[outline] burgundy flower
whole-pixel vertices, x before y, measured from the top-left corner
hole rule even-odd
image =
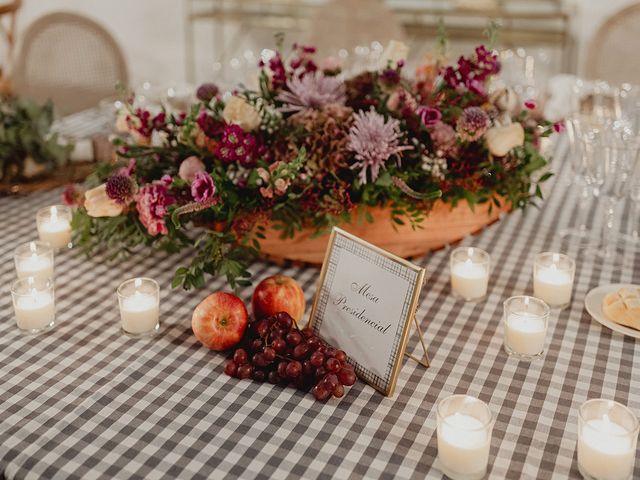
[[[565,131],[565,125],[564,121],[559,121],[553,124],[553,130],[557,133],[561,133]]]
[[[219,90],[218,86],[213,83],[204,83],[198,87],[196,93],[196,97],[200,100],[204,102],[208,102],[214,98],[218,94]]]
[[[212,177],[207,172],[201,171],[196,173],[195,178],[191,186],[191,194],[194,200],[199,203],[210,202],[213,200],[216,192],[216,188]]]
[[[280,53],[277,53],[274,57],[270,59],[268,65],[271,72],[271,82],[273,90],[278,90],[282,88],[286,83],[287,78],[285,66]]]
[[[81,205],[83,197],[82,193],[75,184],[69,184],[65,186],[63,193],[63,204],[70,206],[74,206]]]
[[[106,183],[106,193],[108,197],[121,205],[126,205],[131,202],[137,190],[137,185],[131,176],[129,176],[116,174],[109,177]]]
[[[215,137],[223,133],[224,127],[224,123],[218,120],[211,116],[203,109],[198,115],[196,119],[196,122],[205,135],[211,138]]]
[[[165,218],[168,214],[168,207],[176,202],[175,198],[171,194],[166,186],[161,183],[146,184],[140,189],[136,196],[136,206],[139,216],[141,222],[152,236],[160,235],[166,235],[168,232],[165,222]]]
[[[416,112],[421,119],[423,123],[426,127],[433,127],[441,120],[442,116],[441,112],[437,108],[425,106],[420,106]]]
[[[529,99],[524,102],[525,107],[530,110],[534,110],[536,108],[537,104],[534,99]]]
[[[251,134],[244,132],[240,126],[231,123],[231,125],[225,125],[221,141],[217,144],[216,155],[225,163],[230,163],[237,162],[241,165],[248,168],[255,166],[255,164],[259,151],[256,138]]]

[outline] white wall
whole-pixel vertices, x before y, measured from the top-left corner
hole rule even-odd
[[[95,19],[110,31],[122,48],[127,60],[132,85],[147,81],[164,84],[186,80],[185,41],[185,22],[186,0],[24,0],[18,23],[19,33],[35,19],[49,11],[64,10],[77,12]],[[590,40],[598,27],[607,17],[635,0],[564,0],[567,7],[575,9],[573,26],[578,48],[578,65],[581,70]]]

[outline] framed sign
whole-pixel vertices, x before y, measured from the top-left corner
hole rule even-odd
[[[424,351],[424,358],[420,359],[407,355],[425,366],[429,366],[426,349],[415,314],[425,275],[424,269],[358,238],[338,228],[333,228],[323,264],[310,318],[310,325],[316,334],[338,348],[347,352],[358,376],[385,395],[392,395],[403,359],[411,323],[415,323]]]

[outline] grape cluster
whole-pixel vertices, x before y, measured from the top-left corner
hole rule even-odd
[[[241,347],[236,349],[231,359],[226,363],[224,371],[227,375],[241,379],[252,378],[257,381],[267,382],[284,386],[293,385],[303,391],[311,390],[315,398],[320,401],[326,401],[332,396],[339,398],[345,394],[345,387],[355,384],[356,376],[353,367],[346,362],[347,357],[344,351],[337,350],[323,341],[308,328],[300,330],[288,313],[282,312],[251,323],[247,329]]]

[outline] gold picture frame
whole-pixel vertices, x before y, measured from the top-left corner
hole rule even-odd
[[[350,356],[349,359],[359,377],[386,396],[393,395],[404,356],[412,359],[425,367],[429,367],[430,363],[425,342],[418,322],[415,315],[425,278],[425,269],[363,240],[335,226],[331,233],[312,306],[309,325],[323,339],[323,325],[327,325],[324,316],[327,306],[332,295],[334,280],[334,273],[339,270],[340,257],[343,251],[349,252],[343,258],[367,263],[370,269],[380,269],[380,274],[385,276],[387,282],[391,275],[397,278],[396,290],[405,288],[401,311],[396,321],[394,336],[384,342],[387,346],[388,356],[384,375],[373,373],[366,365],[361,364],[358,359]],[[415,324],[424,353],[421,358],[405,353],[411,322]],[[345,337],[337,336],[329,340],[337,348],[341,348],[340,341]],[[374,322],[366,318],[370,326]],[[380,325],[376,325],[376,329],[381,332]],[[388,342],[392,340],[393,344],[389,347]],[[367,342],[366,336],[362,341]],[[335,298],[332,305],[336,305]]]

